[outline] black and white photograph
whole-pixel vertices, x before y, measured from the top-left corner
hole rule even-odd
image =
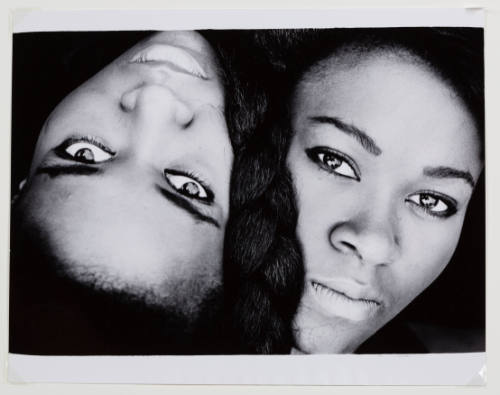
[[[321,27],[164,30],[15,31],[12,40],[12,92],[9,317],[9,354],[16,356],[57,357],[209,356],[286,358],[298,365],[312,356],[367,355],[477,356],[485,354],[485,168],[484,29],[480,26],[400,26]]]

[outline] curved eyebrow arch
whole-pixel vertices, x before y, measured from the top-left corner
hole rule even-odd
[[[473,177],[469,171],[465,171],[443,166],[437,167],[425,167],[423,171],[424,175],[436,178],[455,178],[462,179],[474,189],[475,183]]]
[[[344,122],[337,117],[325,116],[312,116],[307,118],[314,124],[326,124],[334,126],[337,129],[343,132],[357,140],[365,150],[374,155],[379,156],[382,152],[381,148],[376,144],[374,140],[363,131],[355,126]]]
[[[98,173],[101,173],[101,169],[94,167],[86,165],[79,165],[54,165],[40,166],[35,170],[35,174],[48,174],[51,178],[56,177],[63,175],[90,175]]]
[[[159,185],[155,185],[158,192],[164,197],[178,207],[189,213],[194,219],[203,221],[216,227],[220,228],[219,222],[213,218],[202,213],[192,204],[188,201],[167,190]]]

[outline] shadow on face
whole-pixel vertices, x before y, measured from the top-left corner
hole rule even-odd
[[[314,66],[302,79],[295,90],[292,107],[292,126],[294,135],[287,160],[296,187],[299,213],[297,233],[303,248],[306,273],[305,291],[294,323],[298,350],[308,353],[331,353],[352,352],[365,340],[396,315],[430,284],[447,265],[456,247],[469,200],[482,168],[479,140],[472,117],[454,90],[439,78],[424,62],[402,50],[379,50],[370,52],[348,51],[340,52]]]
[[[196,317],[205,298],[220,286],[222,245],[228,212],[229,180],[233,154],[224,117],[224,92],[218,76],[218,64],[208,43],[197,32],[164,32],[155,34],[133,47],[65,98],[52,113],[43,128],[37,144],[28,180],[18,205],[27,225],[43,233],[47,246],[63,265],[64,273],[81,283],[103,290],[122,292],[132,295],[153,306],[176,307],[187,317]]]

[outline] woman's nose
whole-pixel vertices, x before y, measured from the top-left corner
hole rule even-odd
[[[334,249],[346,255],[352,255],[357,257],[361,262],[379,265],[387,265],[392,263],[397,258],[400,248],[400,238],[398,234],[398,228],[397,219],[385,212],[374,207],[368,207],[357,212],[350,218],[345,221],[337,223],[331,228],[329,236],[330,243]]]
[[[121,98],[120,102],[121,110],[131,115],[139,125],[144,127],[148,130],[152,130],[159,129],[164,131],[173,128],[182,130],[188,127],[194,121],[194,112],[190,106],[179,98],[171,89],[166,86],[155,84],[144,84],[124,93]]]
[[[188,130],[192,130],[195,123],[195,114],[190,106],[182,100],[167,86],[155,84],[144,84],[124,93],[121,97],[120,106],[124,116],[124,121],[128,126],[130,141],[129,148],[136,165],[140,163],[155,163],[163,165],[165,155],[176,147],[180,141],[188,141]]]

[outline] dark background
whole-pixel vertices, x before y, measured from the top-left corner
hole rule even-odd
[[[151,32],[47,32],[14,34],[13,41],[12,122],[12,152],[11,185],[12,196],[16,193],[18,184],[27,174],[38,134],[46,118],[58,103],[71,91],[123,52]],[[454,257],[441,276],[402,313],[362,347],[364,352],[376,352],[381,346],[389,351],[400,352],[398,342],[404,342],[400,335],[403,326],[411,329],[428,351],[443,352],[483,351],[485,347],[485,190],[483,173],[470,204],[460,242]]]

